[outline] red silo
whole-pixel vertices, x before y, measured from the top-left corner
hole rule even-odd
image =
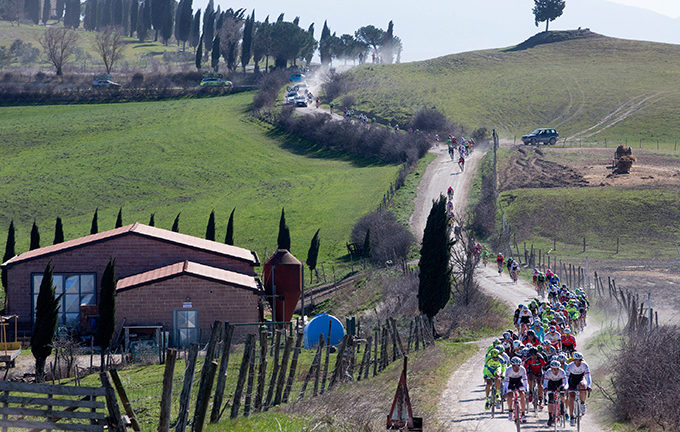
[[[276,314],[271,317],[279,321],[289,321],[291,320],[302,290],[302,263],[293,256],[288,250],[282,249],[278,249],[264,264],[264,278],[265,292],[267,300],[273,308],[274,293],[276,296]]]

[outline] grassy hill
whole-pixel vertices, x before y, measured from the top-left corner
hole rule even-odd
[[[537,127],[557,127],[563,137],[576,135],[585,141],[610,140],[637,142],[641,138],[648,142],[659,140],[672,146],[676,139],[680,139],[680,92],[675,84],[680,78],[680,45],[674,45],[608,38],[591,32],[576,32],[541,33],[517,47],[462,53],[414,63],[387,65],[365,65],[353,69],[346,74],[359,108],[387,118],[394,118],[402,125],[418,108],[435,106],[468,130],[478,127],[496,128],[506,137],[520,136]]]
[[[116,71],[126,62],[130,67],[151,68],[149,61],[151,58],[160,60],[165,52],[176,52],[180,49],[174,43],[166,46],[159,42],[147,41],[141,42],[136,38],[124,38],[125,46],[122,57],[116,67]],[[14,23],[0,20],[0,46],[10,46],[14,40],[19,39],[36,47],[41,48],[38,40],[45,30],[43,25],[22,24],[18,26]],[[75,65],[82,69],[83,62],[88,69],[95,65],[103,65],[94,47],[95,33],[86,31],[81,27],[76,30],[79,35],[78,45],[84,55],[79,55]],[[26,65],[32,67],[39,67],[47,71],[51,66],[40,56],[39,63]],[[62,26],[61,22],[57,24],[52,21],[48,21],[48,25]],[[16,67],[21,66],[18,62],[12,65]],[[186,50],[193,52],[191,47]]]
[[[217,98],[135,103],[0,108],[0,152],[3,156],[0,166],[0,249],[4,250],[6,228],[13,217],[18,226],[17,250],[28,250],[31,222],[36,218],[42,237],[42,245],[52,244],[55,217],[63,217],[66,239],[88,234],[93,210],[99,207],[99,230],[112,229],[118,209],[122,205],[124,223],[148,222],[150,213],[155,211],[157,226],[169,229],[176,214],[181,211],[180,231],[204,237],[209,212],[215,208],[217,223],[217,240],[224,239],[229,212],[235,206],[235,241],[237,245],[256,250],[261,256],[275,248],[281,207],[285,207],[292,238],[292,252],[304,260],[314,230],[321,228],[320,260],[328,262],[346,253],[345,244],[355,220],[375,208],[400,167],[353,160],[280,141],[269,126],[254,121],[246,112],[252,92]]]

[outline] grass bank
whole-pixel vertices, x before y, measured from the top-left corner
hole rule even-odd
[[[641,137],[647,144],[660,140],[661,144],[671,148],[680,136],[680,94],[668,85],[680,78],[680,46],[676,45],[617,39],[591,34],[586,37],[579,37],[522,49],[496,49],[456,54],[419,62],[390,65],[364,65],[353,69],[345,75],[351,82],[351,95],[356,98],[356,109],[404,124],[420,108],[434,106],[469,131],[479,127],[495,128],[506,137],[520,136],[538,127],[556,127],[563,138],[602,123],[584,134],[584,140],[637,143]]]
[[[345,243],[356,220],[374,208],[398,173],[399,166],[356,162],[340,155],[319,154],[285,146],[273,133],[270,126],[253,120],[247,112],[253,93],[243,93],[219,98],[116,104],[0,107],[0,150],[4,157],[0,171],[0,246],[4,251],[5,231],[11,218],[17,226],[17,251],[28,250],[30,226],[35,218],[41,230],[43,245],[51,244],[55,217],[62,216],[66,239],[88,234],[93,211],[99,207],[99,230],[113,229],[118,208],[123,206],[123,223],[148,222],[150,213],[154,213],[157,226],[168,229],[180,211],[180,232],[204,237],[209,211],[216,210],[218,242],[224,238],[229,211],[235,207],[235,241],[237,245],[255,250],[263,257],[275,248],[280,211],[284,206],[292,240],[292,253],[304,259],[310,240],[317,228],[321,228],[320,262],[327,262],[346,254]]]

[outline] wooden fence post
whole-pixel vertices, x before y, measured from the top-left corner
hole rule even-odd
[[[326,348],[325,361],[322,376],[321,386],[320,390],[320,394],[323,394],[325,390],[325,386],[327,378],[328,367],[330,358],[330,352],[331,346],[330,341],[331,341],[330,337],[331,335],[332,321],[329,321],[329,329],[327,335]]]
[[[186,364],[183,387],[180,396],[179,413],[177,423],[175,428],[175,432],[184,432],[185,430],[189,414],[189,404],[191,392],[194,380],[194,375],[199,347],[197,343],[191,343],[186,360]]]
[[[284,352],[278,376],[276,388],[276,392],[273,405],[278,405],[281,403],[284,384],[287,371],[288,363],[293,342],[292,336],[287,336],[284,348]]]
[[[373,377],[377,376],[378,366],[379,353],[378,351],[379,341],[378,343],[379,332],[378,328],[374,328],[375,336],[373,343],[374,341],[373,362]]]
[[[320,335],[318,358],[318,361],[314,373],[315,377],[314,378],[314,387],[313,396],[317,396],[318,392],[318,387],[320,375],[322,356],[325,344],[325,342],[323,339],[323,335]]]
[[[249,364],[248,369],[248,377],[246,389],[244,408],[244,416],[248,417],[250,415],[251,407],[252,396],[253,386],[255,371],[255,363],[256,341],[253,335],[253,342],[251,347],[251,351]]]
[[[172,392],[174,372],[175,365],[177,354],[177,350],[170,347],[167,351],[163,379],[160,416],[158,432],[169,432],[169,427],[172,403]]]
[[[105,390],[105,395],[108,414],[107,421],[110,431],[119,432],[125,432],[125,427],[122,421],[119,407],[116,398],[115,393],[108,376],[106,372],[100,372],[100,380]]]
[[[215,375],[218,367],[217,362],[213,361],[208,362],[208,363],[205,381],[205,385],[201,392],[200,385],[197,397],[196,405],[192,427],[192,432],[201,432],[203,428],[211,392]]]
[[[301,350],[302,340],[303,333],[298,331],[295,344],[294,351],[287,382],[282,398],[282,403],[287,403],[288,399],[295,377],[299,355]]]
[[[271,403],[274,393],[274,388],[279,368],[279,361],[280,343],[281,333],[278,329],[274,329],[275,333],[275,341],[273,345],[274,355],[274,362],[273,367],[266,398],[263,408],[265,410],[267,410]]]
[[[320,335],[315,355],[309,369],[304,381],[303,385],[297,400],[299,401],[303,399],[308,385],[313,373],[316,371],[316,379],[314,388],[315,390],[315,396],[318,384],[318,369],[321,358],[321,352],[323,344],[323,337],[324,336]]]
[[[222,330],[222,321],[215,321],[212,326],[209,341],[206,350],[206,354],[203,366],[201,372],[201,376],[199,384],[198,395],[196,406],[196,411],[194,415],[194,423],[191,430],[195,432],[200,432],[203,426],[203,421],[205,418],[205,411],[199,425],[198,426],[196,421],[198,414],[199,400],[205,399],[205,407],[207,410],[207,403],[210,398],[210,394],[205,394],[207,388],[212,389],[207,392],[212,391],[213,382],[207,382],[210,371],[210,365],[214,357],[216,346]]]
[[[133,431],[137,432],[141,432],[141,429],[135,414],[121,380],[120,379],[117,369],[111,369],[109,372],[111,376],[112,381],[120,398],[127,415],[128,415]]]
[[[233,397],[230,418],[233,419],[237,417],[240,406],[243,389],[250,362],[250,358],[253,352],[254,334],[249,334],[247,337],[236,386]]]
[[[364,350],[364,353],[359,371],[357,381],[359,381],[362,379],[362,375],[364,375],[364,378],[367,378],[369,363],[370,365],[370,356],[372,341],[372,337],[368,336],[366,340],[366,346]]]
[[[224,395],[230,351],[234,329],[228,322],[224,322],[223,343],[218,375],[210,418],[210,423],[216,423],[219,419]]]
[[[342,369],[343,360],[344,353],[347,343],[349,335],[345,335],[340,346],[336,359],[333,373],[331,376],[328,387],[329,391],[335,383],[339,378],[339,374]]]
[[[262,331],[261,329],[260,334],[260,360],[258,372],[258,381],[256,393],[255,404],[255,408],[254,412],[256,413],[260,411],[262,407],[262,403],[264,394],[264,390],[266,377],[267,355],[267,335],[266,330]]]

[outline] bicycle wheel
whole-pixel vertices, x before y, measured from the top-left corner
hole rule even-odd
[[[520,412],[519,403],[520,405],[519,397],[515,391],[514,398],[514,403],[513,401],[514,407],[513,411],[514,413],[514,419],[516,427],[516,431],[519,432],[521,427],[521,423]]]
[[[493,418],[495,417],[496,401],[496,392],[495,383],[492,387],[491,392],[491,417]]]
[[[535,380],[534,383],[532,391],[532,397],[534,412],[537,413],[538,411],[538,394]]]

